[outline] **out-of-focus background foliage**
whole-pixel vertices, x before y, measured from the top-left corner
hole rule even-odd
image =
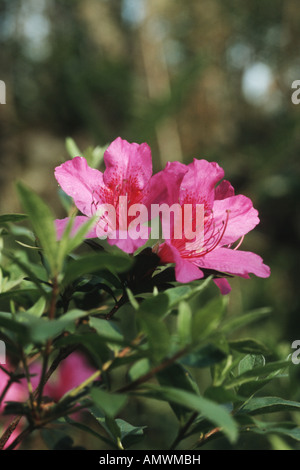
[[[242,248],[259,253],[271,267],[272,273],[270,279],[233,280],[228,313],[270,305],[273,310],[269,320],[250,332],[272,348],[278,347],[290,354],[291,342],[300,337],[299,255],[300,149],[300,107],[291,103],[292,82],[300,78],[300,4],[295,0],[282,0],[241,2],[237,0],[35,0],[0,0],[0,79],[6,82],[6,105],[0,105],[0,213],[20,210],[14,186],[15,179],[22,179],[48,201],[59,218],[63,214],[52,169],[66,159],[65,138],[70,135],[81,148],[107,144],[118,136],[136,142],[146,141],[151,145],[155,171],[161,169],[167,161],[177,160],[188,163],[195,157],[218,162],[238,192],[251,197],[260,214],[261,223],[254,232],[247,236]],[[300,400],[299,371],[294,365],[295,383],[286,398]]]

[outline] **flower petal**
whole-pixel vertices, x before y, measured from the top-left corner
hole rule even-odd
[[[69,218],[67,216],[67,218],[55,220],[55,223],[57,235],[57,240],[61,239],[62,236],[66,227],[69,222]],[[89,220],[89,218],[84,216],[77,216],[74,220],[71,232],[71,236],[74,236],[80,227]],[[90,230],[85,236],[85,238],[97,238],[96,227],[95,227],[91,229]]]
[[[158,254],[163,262],[171,262],[175,263],[175,274],[177,282],[186,283],[191,282],[191,281],[203,278],[204,274],[196,265],[186,259],[181,257],[179,251],[174,246],[169,243],[165,242],[160,246]]]
[[[129,230],[125,232],[125,231],[116,230],[116,238],[112,238],[108,237],[107,240],[110,245],[115,245],[123,251],[130,254],[134,253],[137,249],[143,246],[147,241],[147,239],[143,238],[134,238],[135,236],[135,232],[132,237],[131,235],[131,231]],[[147,227],[148,235],[150,235],[150,228]]]
[[[189,170],[183,179],[181,186],[180,197],[180,202],[185,203],[204,204],[206,210],[212,208],[215,195],[215,191],[214,189],[217,182],[224,177],[224,171],[217,163],[194,159],[192,163],[188,166]]]
[[[101,172],[88,166],[84,157],[76,157],[55,168],[55,176],[62,189],[70,196],[73,198],[76,206],[81,212],[87,216],[91,216],[96,210],[95,201],[103,202],[99,194],[100,189],[105,190],[103,183],[103,176]]]
[[[236,275],[247,278],[249,277],[249,273],[252,273],[259,277],[266,278],[270,276],[270,268],[264,264],[262,258],[255,253],[225,248],[216,248],[216,249],[202,257],[193,260],[199,267],[216,270],[222,272]]]
[[[214,282],[218,287],[219,288],[222,295],[226,295],[231,292],[231,287],[227,279],[223,278],[217,278],[213,280]]]
[[[215,189],[215,200],[219,200],[227,198],[233,196],[235,194],[233,186],[231,185],[229,181],[225,180],[223,180]]]
[[[104,162],[106,166],[106,169],[104,173],[104,183],[111,189],[117,189],[120,194],[125,194],[127,193],[130,201],[130,194],[134,191],[139,191],[143,190],[150,180],[152,173],[152,165],[151,150],[147,143],[138,144],[136,143],[130,143],[119,137],[113,141],[104,153]]]
[[[163,170],[154,175],[151,179],[150,184],[150,200],[151,204],[161,204],[165,203],[171,205],[179,202],[180,185],[184,176],[188,171],[188,167],[180,162],[168,162]]]
[[[220,245],[224,246],[225,245],[231,244],[250,231],[259,223],[259,219],[257,210],[253,208],[252,201],[247,197],[242,195],[238,195],[215,201],[213,208],[213,212],[214,222],[216,229],[220,229],[222,227],[222,223],[227,221],[227,224],[224,235],[220,241]]]

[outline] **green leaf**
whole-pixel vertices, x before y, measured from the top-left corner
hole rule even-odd
[[[0,217],[0,225],[2,225],[10,222],[15,223],[26,219],[29,217],[25,214],[1,214]]]
[[[211,276],[206,279],[200,283],[199,281],[185,285],[179,285],[181,286],[171,288],[164,291],[164,294],[168,296],[169,300],[169,309],[173,309],[182,301],[191,299],[194,296],[202,291],[207,287],[213,277]]]
[[[263,355],[258,355],[248,354],[239,362],[238,369],[238,374],[240,375],[255,368],[260,366],[264,367],[265,363],[265,359]]]
[[[300,427],[295,425],[294,423],[287,423],[283,422],[279,423],[266,422],[262,422],[254,420],[255,425],[246,429],[250,432],[253,432],[257,434],[263,435],[276,434],[282,435],[293,439],[300,442]]]
[[[147,384],[147,388],[149,388],[149,392],[147,392],[147,396],[158,399],[176,403],[189,409],[198,412],[222,431],[232,443],[236,441],[238,434],[238,429],[236,423],[230,414],[225,408],[224,406],[216,404],[210,400],[203,397],[184,390],[177,389],[169,387],[159,387],[151,384]]]
[[[161,293],[157,295],[153,295],[149,298],[143,301],[139,307],[140,311],[151,314],[151,315],[155,315],[157,319],[161,317],[168,311],[169,305],[168,300],[168,296],[163,293]]]
[[[58,245],[56,239],[56,233],[53,216],[49,208],[42,200],[39,196],[26,187],[23,183],[19,182],[17,185],[17,189],[22,205],[29,217],[34,230],[50,266],[52,275],[57,275],[57,251]]]
[[[224,323],[221,327],[222,332],[225,334],[231,334],[236,330],[240,328],[244,327],[270,314],[272,310],[269,308],[265,307],[245,314],[241,316],[235,317],[224,322]]]
[[[150,368],[150,363],[148,359],[146,358],[142,358],[134,363],[130,369],[129,372],[129,376],[131,381],[134,381],[145,374],[149,372]]]
[[[144,313],[139,310],[137,317],[138,320],[141,325],[142,331],[146,334],[148,341],[148,351],[150,356],[154,362],[159,362],[169,352],[171,343],[171,338],[168,330],[166,324],[162,320],[157,318],[153,315],[149,313]]]
[[[275,372],[278,372],[287,368],[291,365],[291,361],[287,360],[283,361],[278,361],[267,364],[262,367],[255,367],[252,369],[246,371],[240,375],[228,381],[225,385],[226,388],[232,388],[243,384],[252,381],[254,378],[256,381],[259,377],[268,378],[268,375]]]
[[[89,231],[95,223],[96,219],[95,217],[92,217],[85,222],[76,232],[74,235],[71,235],[71,231],[74,223],[75,215],[69,218],[69,221],[64,231],[61,239],[59,243],[58,254],[58,260],[59,266],[62,266],[64,260],[66,256],[77,248],[84,240],[85,236]]]
[[[116,416],[120,412],[127,402],[128,398],[125,394],[117,394],[109,393],[105,391],[98,388],[92,388],[91,393],[91,397],[95,405],[106,415],[112,418]]]
[[[279,412],[300,411],[300,402],[286,400],[279,397],[257,397],[253,398],[249,401],[240,409],[238,413],[241,414],[255,415],[275,412]]]
[[[177,329],[179,340],[180,346],[185,346],[191,343],[191,332],[192,318],[192,314],[191,309],[188,303],[182,300],[179,304],[178,310],[177,325]]]
[[[269,355],[270,353],[269,349],[263,344],[253,339],[247,339],[249,338],[245,339],[229,341],[229,347],[239,352],[247,354],[260,354]]]
[[[190,374],[181,364],[175,363],[170,366],[157,374],[156,375],[159,382],[161,386],[173,387],[176,389],[185,390],[192,393],[199,395],[199,390],[197,385],[195,381]],[[183,422],[187,417],[187,412],[190,413],[190,408],[183,406],[177,404],[179,403],[171,403],[171,406],[178,419]]]
[[[41,317],[45,309],[46,305],[46,299],[42,297],[40,297],[37,301],[31,308],[27,310],[28,313],[37,317]]]
[[[24,329],[24,326],[19,322],[16,319],[11,313],[5,312],[0,312],[0,328],[3,327],[9,330],[10,331],[18,333],[21,335],[26,334],[26,326]]]
[[[74,334],[56,340],[55,344],[56,348],[58,348],[70,345],[80,345],[87,349],[90,353],[100,369],[102,368],[103,363],[110,359],[110,351],[108,347],[104,338],[101,338],[98,334],[89,332],[82,334]]]
[[[142,439],[144,435],[144,429],[148,426],[134,426],[127,422],[121,419],[116,419],[115,421],[119,428],[120,432],[120,438],[124,448],[126,449],[133,445],[134,445]]]
[[[22,271],[27,275],[29,280],[34,283],[41,294],[43,296],[46,298],[48,296],[46,292],[43,288],[41,282],[30,267],[28,263],[24,262],[16,256],[11,253],[5,251],[5,256],[9,258],[14,263],[18,266],[19,266]]]
[[[65,141],[65,144],[67,151],[69,154],[71,158],[75,158],[77,156],[81,156],[82,154],[75,142],[71,137],[67,137]]]
[[[220,362],[226,357],[226,353],[222,349],[218,347],[213,344],[208,344],[201,347],[186,355],[182,358],[180,360],[181,363],[187,366],[201,368],[210,366]]]
[[[240,403],[240,402],[245,400],[245,398],[230,391],[221,386],[217,386],[217,387],[212,386],[205,390],[205,397],[218,403],[236,403],[236,402]]]
[[[26,325],[28,329],[28,341],[31,341],[35,344],[44,344],[49,338],[54,338],[60,334],[64,331],[74,323],[72,320],[68,319],[64,320],[60,319],[54,320],[50,320],[47,318],[39,318],[33,317]]]
[[[131,260],[128,255],[124,255],[112,253],[97,253],[92,255],[88,255],[75,260],[70,261],[66,267],[64,277],[62,281],[63,285],[67,285],[71,283],[75,280],[84,275],[93,273],[104,268],[111,269],[114,271],[119,272],[125,271],[127,269],[131,266]]]
[[[207,303],[202,309],[197,310],[192,319],[192,339],[195,344],[201,339],[201,340],[207,336],[217,328],[219,324],[224,313],[224,308],[225,306],[224,299],[220,296]]]
[[[117,447],[113,441],[100,434],[95,431],[90,427],[74,420],[67,416],[66,418],[65,416],[65,421],[72,426],[80,430],[81,431],[86,432],[90,434],[108,445],[116,449],[117,449]]]
[[[124,339],[122,335],[118,330],[116,326],[110,322],[106,320],[101,319],[93,317],[91,317],[89,321],[90,326],[96,330],[99,336],[103,337],[107,341],[119,344],[124,344]]]

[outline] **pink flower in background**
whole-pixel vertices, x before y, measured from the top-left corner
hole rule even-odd
[[[115,244],[124,251],[130,253],[134,252],[137,248],[145,243],[145,239],[139,239],[135,240],[127,236],[127,228],[134,217],[127,217],[128,210],[135,204],[143,204],[149,200],[150,188],[150,182],[152,174],[152,165],[151,150],[147,144],[130,143],[118,137],[107,149],[104,154],[104,161],[106,168],[104,173],[89,167],[84,157],[76,157],[55,168],[55,177],[65,193],[72,197],[76,206],[84,215],[76,217],[73,233],[92,216],[96,214],[101,205],[110,205],[114,207],[117,215],[116,237],[107,239],[110,244]],[[109,214],[99,219],[94,229],[88,233],[87,238],[97,238],[105,231],[113,229],[114,222]],[[68,218],[56,221],[58,236],[60,238],[68,222]],[[120,196],[126,197],[126,207],[121,209],[119,204]],[[121,210],[127,215],[119,217]],[[122,226],[118,225],[119,218],[123,222]],[[121,232],[126,232],[124,237]]]
[[[58,368],[49,379],[44,388],[44,395],[49,397],[56,402],[66,393],[73,388],[77,387],[79,385],[94,373],[96,370],[81,353],[74,352],[61,362]],[[40,362],[30,365],[30,372],[33,376],[31,380],[34,389],[38,386],[41,370],[41,366]],[[25,388],[27,383],[23,382]]]
[[[240,240],[259,223],[258,213],[254,208],[250,199],[242,195],[235,196],[233,188],[227,180],[220,181],[224,176],[224,170],[216,163],[211,163],[205,160],[195,160],[187,167],[187,171],[180,182],[168,178],[168,185],[173,187],[173,200],[168,203],[179,201],[180,205],[191,204],[195,210],[196,204],[202,204],[204,208],[204,231],[201,243],[196,243],[187,250],[187,242],[186,238],[176,239],[171,237],[159,246],[158,254],[163,263],[175,263],[176,279],[180,282],[188,282],[202,278],[204,274],[201,268],[213,270],[246,278],[252,273],[263,278],[270,276],[270,270],[259,256],[251,252],[239,250],[240,242],[234,249],[233,244]],[[230,286],[227,280],[222,277],[214,280],[224,295],[230,291]],[[161,179],[167,170],[170,175],[170,169],[166,169],[158,174]],[[195,213],[193,212],[193,224]]]
[[[74,352],[61,362],[58,368],[51,377],[44,387],[44,395],[50,398],[55,402],[59,401],[65,393],[79,385],[97,370],[91,365],[82,353]],[[0,406],[0,412],[3,412],[6,402],[12,401],[23,402],[28,399],[28,390],[26,381],[23,377],[19,382],[14,382],[10,387],[5,395],[5,397]],[[42,368],[40,362],[36,362],[30,365],[31,382],[34,390],[38,385]],[[0,369],[0,396],[6,385],[10,377]],[[12,442],[22,429],[22,423],[20,423],[7,442],[5,448]],[[0,416],[0,429],[2,424],[4,429],[11,420],[11,416],[7,416]],[[11,371],[14,370],[9,363],[6,366],[6,370]]]
[[[15,382],[10,386],[8,390],[5,395],[5,399],[1,402],[0,407],[0,412],[3,412],[3,410],[5,406],[5,401],[22,401],[26,395],[26,391],[21,383]],[[9,376],[1,369],[0,370],[0,395],[2,394],[9,380]],[[5,369],[9,372],[13,370],[9,362],[5,365]]]

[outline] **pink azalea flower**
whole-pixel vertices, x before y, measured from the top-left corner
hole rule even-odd
[[[59,401],[68,391],[80,385],[85,380],[91,376],[96,370],[80,352],[74,352],[61,362],[58,368],[51,377],[44,387],[44,395],[50,398],[55,402]],[[28,390],[26,380],[25,377],[18,382],[15,382],[10,386],[0,407],[0,412],[3,412],[6,402],[12,401],[25,402],[28,398]],[[42,369],[41,362],[36,362],[31,364],[29,369],[31,376],[31,382],[34,390],[38,386]],[[8,375],[0,369],[0,396],[9,379]],[[22,429],[22,422],[21,422],[14,431],[7,442],[5,448],[9,446],[17,436]],[[11,416],[3,416],[0,420],[0,435],[11,420]],[[9,363],[6,366],[6,370],[11,371],[14,370]]]
[[[140,246],[144,244],[146,240],[142,238],[134,239],[127,235],[127,228],[134,217],[127,216],[128,209],[136,204],[145,204],[146,201],[150,202],[149,198],[150,190],[150,181],[152,174],[152,167],[151,150],[147,144],[130,143],[118,137],[107,149],[104,154],[104,161],[106,168],[103,173],[88,166],[85,158],[78,156],[55,168],[55,176],[62,189],[73,198],[75,205],[83,215],[76,217],[73,229],[73,233],[92,216],[96,214],[101,205],[108,204],[114,207],[117,216],[115,222],[108,213],[99,218],[94,228],[87,234],[87,238],[96,238],[112,230],[116,236],[107,238],[110,244],[115,244],[125,252],[132,253]],[[56,221],[57,233],[60,238],[68,222],[68,218]],[[123,211],[127,215],[119,217],[121,211],[119,196],[127,197],[126,206]],[[121,227],[118,220],[122,221]]]
[[[44,395],[47,396],[56,402],[66,393],[73,388],[77,387],[79,385],[96,371],[82,354],[78,352],[74,352],[62,361],[57,369],[46,384],[44,388]],[[31,382],[34,389],[38,386],[41,372],[41,362],[35,362],[30,367],[30,372],[32,375]],[[24,379],[22,382],[24,387],[27,385]]]
[[[5,406],[5,401],[15,401],[24,402],[28,397],[26,390],[22,384],[15,381],[9,388],[6,393],[5,396],[0,405],[0,413],[3,413]],[[1,396],[9,380],[9,376],[0,368],[0,394]],[[4,432],[11,420],[11,416],[0,416],[0,436]],[[15,439],[22,429],[22,423],[19,423],[15,430],[12,433],[5,445],[4,448],[7,448]],[[4,366],[7,371],[11,372],[13,369],[10,363],[8,362]]]
[[[251,252],[239,250],[240,240],[259,223],[258,212],[254,208],[250,199],[242,195],[234,195],[234,189],[227,180],[220,181],[224,176],[224,170],[216,163],[211,163],[205,160],[195,160],[186,167],[187,171],[179,184],[169,177],[166,182],[170,188],[168,192],[172,197],[169,203],[179,203],[182,207],[186,204],[192,204],[193,210],[193,229],[195,229],[195,210],[196,204],[202,204],[204,209],[203,234],[201,242],[195,242],[193,247],[187,248],[187,242],[191,243],[184,236],[180,239],[170,236],[159,247],[158,255],[163,263],[175,263],[176,279],[180,282],[189,282],[203,277],[203,272],[201,268],[217,271],[246,278],[252,273],[259,277],[265,278],[270,275],[270,270],[259,256]],[[214,280],[224,295],[230,291],[230,286],[226,278],[219,278]],[[165,172],[170,176],[170,167],[174,164],[169,164],[169,168],[157,174],[157,178],[166,181]],[[234,248],[232,245],[238,243]]]

